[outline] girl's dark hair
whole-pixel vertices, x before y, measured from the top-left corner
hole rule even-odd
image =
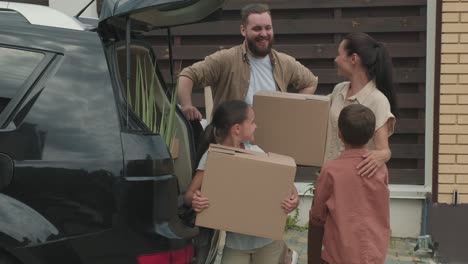
[[[395,96],[393,79],[392,64],[391,58],[387,49],[383,43],[377,41],[366,33],[358,32],[354,33],[351,33],[344,37],[344,40],[346,40],[345,47],[348,56],[356,53],[360,58],[364,67],[366,68],[369,80],[375,79],[377,88],[386,96],[389,101],[392,113],[396,116],[397,114],[397,104]]]
[[[211,124],[208,125],[202,135],[197,154],[196,163],[195,167],[199,162],[204,153],[208,150],[209,144],[214,143],[220,144],[229,134],[231,127],[236,124],[240,124],[247,119],[247,110],[249,106],[246,102],[239,100],[230,100],[222,103],[217,107],[213,114]]]

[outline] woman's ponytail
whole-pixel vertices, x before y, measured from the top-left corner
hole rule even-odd
[[[348,55],[355,54],[359,55],[363,65],[366,69],[369,80],[375,80],[377,88],[386,96],[390,104],[391,111],[396,117],[398,112],[394,89],[392,62],[388,51],[384,44],[377,41],[366,33],[359,32],[349,34],[343,39],[347,41],[345,49],[346,49]]]
[[[397,113],[396,99],[394,91],[393,74],[391,58],[387,49],[383,43],[377,42],[375,48],[376,52],[375,69],[374,75],[377,88],[386,96],[390,104],[391,111],[396,117]]]

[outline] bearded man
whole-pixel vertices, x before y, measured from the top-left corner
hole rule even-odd
[[[253,96],[257,91],[266,90],[287,92],[289,85],[300,93],[314,94],[317,86],[318,78],[307,68],[290,56],[272,49],[274,41],[274,35],[270,10],[267,4],[250,4],[241,9],[241,20],[240,31],[244,39],[244,43],[229,49],[225,49],[208,56],[203,60],[183,69],[179,76],[178,83],[178,96],[181,109],[188,120],[201,120],[203,115],[193,106],[191,96],[193,89],[198,89],[208,86],[212,86],[214,109],[222,102],[226,100],[245,100],[248,104],[252,104]]]

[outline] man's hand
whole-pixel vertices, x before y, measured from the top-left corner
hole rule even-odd
[[[197,190],[194,194],[192,200],[192,208],[198,213],[202,212],[203,210],[209,207],[209,202],[208,198],[204,197],[201,192],[202,191]]]
[[[189,106],[181,106],[181,109],[185,117],[190,121],[194,120],[198,120],[198,121],[202,119],[202,115],[197,108],[192,105],[187,105]]]
[[[185,76],[180,76],[178,80],[178,97],[180,106],[182,111],[184,115],[189,121],[196,120],[200,120],[202,119],[202,115],[198,110],[197,108],[193,106],[191,97],[192,95],[193,81],[189,78]]]

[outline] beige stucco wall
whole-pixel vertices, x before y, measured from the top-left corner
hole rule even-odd
[[[440,107],[439,170],[439,203],[452,203],[453,195],[453,191],[457,190],[459,194],[459,201],[463,203],[468,203],[468,0],[443,0],[442,8],[441,65]]]

